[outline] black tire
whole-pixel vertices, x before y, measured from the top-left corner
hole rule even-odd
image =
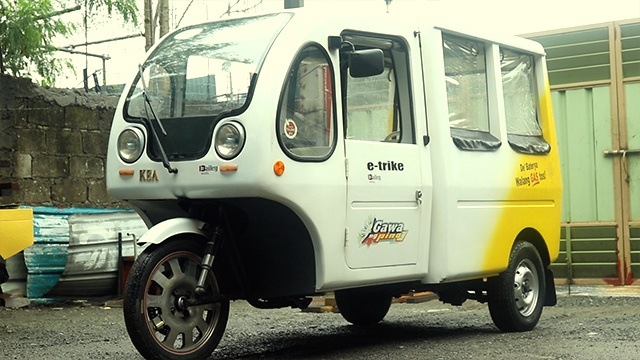
[[[362,326],[368,326],[373,325],[381,321],[387,314],[392,301],[392,296],[384,291],[367,289],[354,289],[340,290],[335,292],[335,299],[339,310],[344,319],[355,325]]]
[[[497,277],[492,279],[492,285],[489,291],[489,310],[494,323],[502,332],[519,332],[532,330],[537,324],[540,318],[544,304],[545,294],[545,273],[542,261],[536,248],[528,242],[517,242],[514,246],[511,253],[508,268]]]
[[[229,312],[229,301],[188,307],[181,306],[178,299],[194,293],[200,271],[199,266],[204,249],[204,242],[186,238],[177,238],[155,246],[151,246],[138,257],[132,267],[126,283],[123,305],[125,324],[132,342],[138,351],[147,359],[204,359],[210,356],[218,344],[225,330]],[[211,271],[205,286],[207,293],[219,293],[219,286],[215,275]]]

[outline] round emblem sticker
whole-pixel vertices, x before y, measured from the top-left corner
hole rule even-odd
[[[297,126],[295,122],[291,119],[286,119],[284,126],[284,130],[285,136],[289,139],[293,139],[296,137],[297,133]]]

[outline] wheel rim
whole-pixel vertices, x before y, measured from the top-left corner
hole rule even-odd
[[[151,273],[146,285],[143,300],[143,308],[145,312],[147,327],[157,344],[170,353],[181,355],[192,353],[203,347],[213,335],[220,319],[220,304],[214,303],[187,307],[185,300],[193,296],[199,270],[200,258],[191,252],[176,252],[168,255],[156,264]],[[218,293],[218,287],[214,277],[210,275],[205,286],[207,293]]]
[[[525,259],[520,262],[516,268],[514,282],[514,297],[516,306],[520,314],[525,317],[530,316],[535,311],[538,300],[540,290],[539,277],[535,266],[531,260]]]

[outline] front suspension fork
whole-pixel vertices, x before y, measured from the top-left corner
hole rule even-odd
[[[203,260],[200,266],[201,270],[200,275],[195,290],[195,294],[197,298],[204,298],[206,294],[205,285],[207,278],[212,269],[214,259],[220,247],[223,238],[222,233],[222,225],[217,225],[214,229],[205,247]]]

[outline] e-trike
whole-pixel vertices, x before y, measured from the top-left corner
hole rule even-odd
[[[372,325],[384,319],[394,298],[412,291],[433,291],[443,302],[458,305],[469,299],[487,303],[493,321],[501,331],[527,331],[537,326],[543,306],[556,304],[553,274],[549,267],[559,254],[561,194],[561,173],[543,48],[535,42],[511,36],[499,36],[443,25],[428,13],[417,23],[387,15],[377,17],[325,16],[301,10],[223,20],[185,27],[169,34],[151,50],[120,99],[111,127],[106,174],[109,193],[134,207],[150,228],[138,241],[146,246],[135,262],[125,285],[124,320],[134,346],[148,359],[198,359],[208,357],[222,339],[232,300],[244,299],[257,308],[307,307],[314,295],[333,292],[341,315],[353,325]]]

